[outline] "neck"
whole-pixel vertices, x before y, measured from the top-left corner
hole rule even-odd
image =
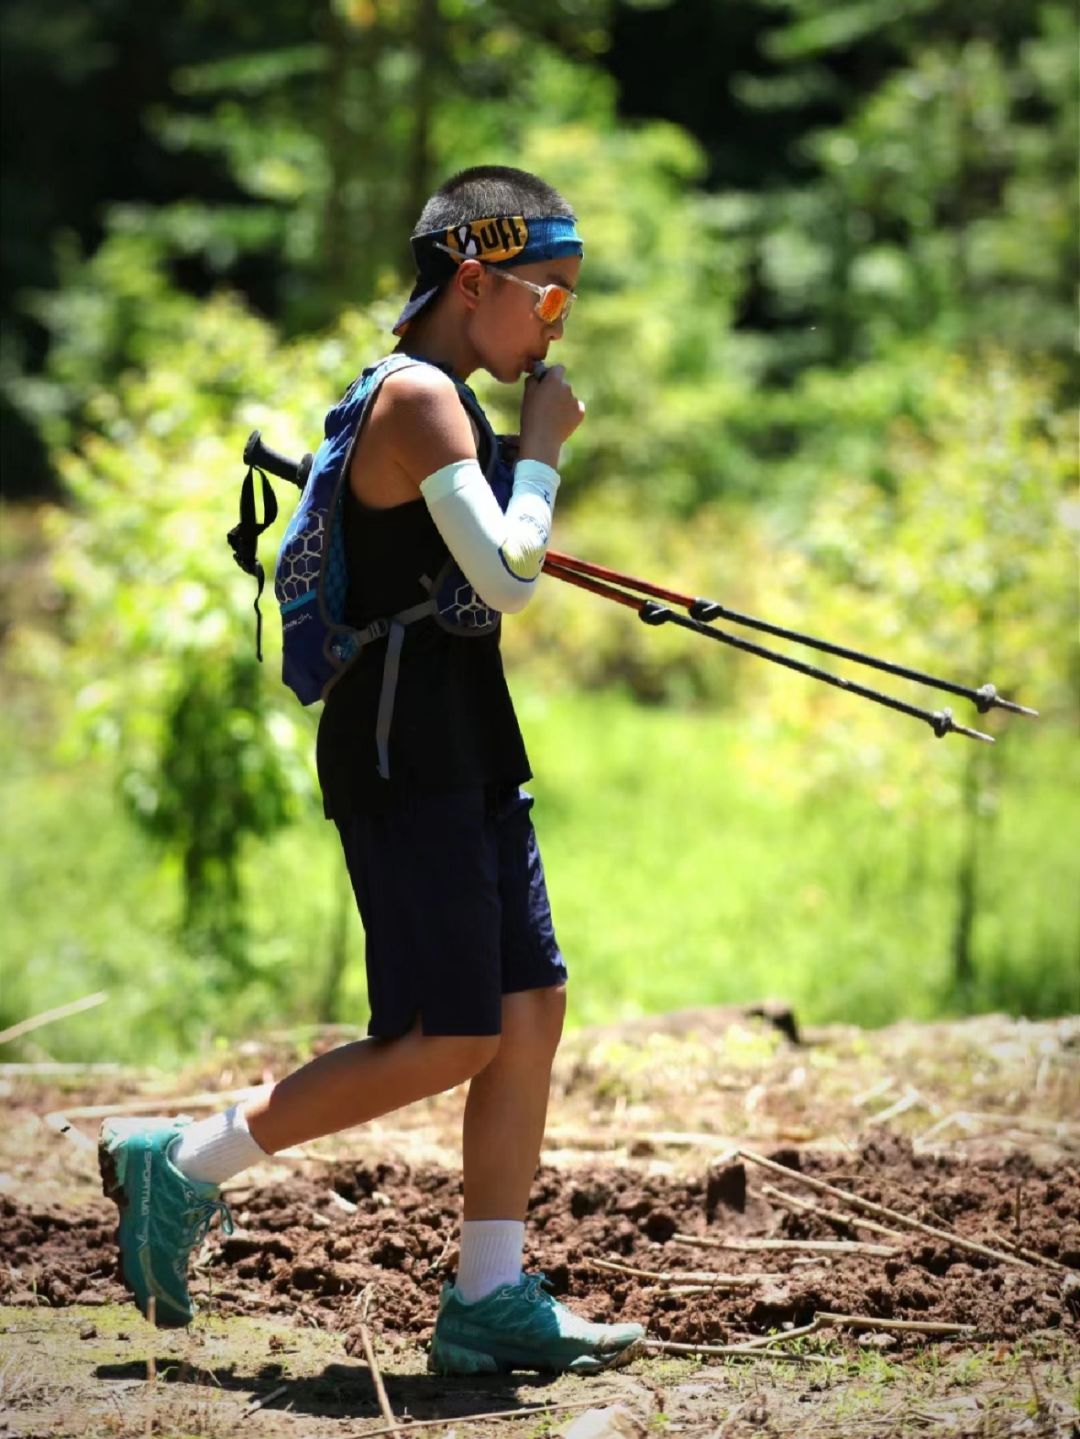
[[[398,342],[394,353],[404,353],[449,367],[456,378],[465,381],[480,365],[479,357],[461,330],[459,320],[447,313],[448,307],[436,304],[431,314],[423,313],[410,324],[406,333]]]

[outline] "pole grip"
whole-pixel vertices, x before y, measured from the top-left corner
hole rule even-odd
[[[262,441],[260,430],[253,430],[244,448],[243,459],[245,464],[262,469],[303,489],[314,458],[311,453],[307,453],[298,462],[283,456],[271,449]]]

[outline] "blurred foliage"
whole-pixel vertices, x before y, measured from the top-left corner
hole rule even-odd
[[[787,763],[779,753],[769,773],[741,762],[745,711],[643,707],[611,691],[576,693],[570,684],[536,686],[519,674],[514,691],[537,773],[535,810],[560,944],[568,958],[572,1023],[603,1023],[679,1007],[786,998],[806,1025],[838,1020],[876,1026],[900,1015],[923,1020],[969,1007],[1046,1015],[1077,1009],[1074,791],[1080,778],[1074,736],[1050,726],[1032,728],[1001,794],[1000,822],[991,830],[981,886],[977,986],[961,1003],[952,986],[950,943],[960,822],[944,808],[930,833],[909,829],[901,812],[882,813],[872,790],[847,785],[828,797],[793,801],[786,791]],[[245,1037],[319,1019],[324,972],[343,913],[347,964],[334,1018],[361,1025],[366,1019],[360,928],[350,893],[342,911],[338,888],[345,875],[335,829],[311,812],[248,851],[242,863],[253,973],[241,982],[178,942],[177,863],[163,862],[128,818],[115,812],[108,772],[98,763],[43,770],[5,714],[0,720],[0,771],[11,856],[0,877],[5,914],[5,974],[0,996],[0,1024],[105,987],[109,1005],[25,1038],[18,1058],[137,1060],[162,1065],[195,1049],[234,1065]],[[918,742],[931,765],[946,748],[920,735]]]
[[[4,596],[14,604],[0,655],[22,718],[18,803],[60,763],[111,777],[132,833],[151,839],[132,893],[155,891],[146,925],[184,986],[205,982],[239,1024],[272,1003],[306,1018],[358,999],[344,972],[349,894],[310,869],[341,870],[320,818],[312,752],[315,721],[274,678],[281,642],[268,589],[264,669],[253,662],[252,583],[228,557],[245,437],[255,426],[285,454],[315,448],[324,412],[361,368],[386,351],[407,277],[407,234],[432,183],[454,169],[496,159],[538,171],[573,201],[587,242],[580,300],[560,350],[589,416],[568,447],[555,546],[946,677],[998,686],[1042,711],[1041,730],[1076,720],[1075,457],[1067,429],[1075,256],[1073,14],[1056,0],[976,15],[948,0],[739,0],[721,15],[718,0],[566,0],[533,9],[497,0],[283,0],[229,15],[186,0],[159,26],[123,2],[44,11],[13,0],[1,21],[14,87],[55,77],[78,163],[100,178],[38,194],[24,172],[38,136],[5,171],[21,234],[6,281],[0,389],[45,447],[64,499],[44,511],[49,571],[40,608],[21,600],[31,559],[4,556]],[[830,886],[829,851],[851,843],[847,824],[899,830],[876,931],[858,907],[876,880],[860,855],[846,908],[852,975],[931,885],[936,976],[924,1004],[998,1002],[1045,1011],[1068,1002],[1066,980],[1024,988],[1026,970],[1067,973],[1068,923],[1016,925],[1005,917],[1010,848],[999,820],[1004,797],[1028,785],[1050,815],[1055,741],[1033,742],[1029,722],[922,693],[1002,741],[988,751],[735,651],[668,628],[648,629],[627,612],[549,579],[540,602],[505,627],[507,660],[531,693],[585,688],[628,746],[616,765],[601,726],[567,710],[551,732],[581,751],[560,765],[541,714],[537,772],[554,763],[553,799],[607,784],[641,795],[635,818],[613,801],[632,874],[662,807],[688,818],[695,791],[633,778],[638,743],[669,753],[624,698],[666,708],[676,764],[704,707],[740,716],[715,762],[773,806],[741,813],[760,845],[798,869],[809,814],[821,863],[806,892]],[[667,119],[628,123],[617,77],[642,65],[662,79],[665,49],[695,15],[739,32],[731,52],[689,46],[676,73],[689,94],[720,93],[732,130],[721,146],[704,110],[696,135]],[[600,859],[570,901],[575,937],[614,964],[620,890]],[[314,987],[302,930],[259,906],[259,862],[276,854],[279,893],[302,870],[300,913],[326,955]],[[65,945],[37,953],[30,924],[22,927],[23,990],[52,997]],[[135,944],[111,906],[74,946],[71,973],[102,974],[109,924]],[[121,73],[139,75],[136,110],[99,119],[92,104]],[[720,908],[704,906],[693,928],[750,921],[727,892],[753,880],[753,866],[733,869]],[[519,395],[477,377],[496,429],[517,430]],[[868,978],[851,978],[845,992],[861,1014],[883,1019],[904,1001],[901,987],[867,1008]],[[111,885],[132,852],[119,832],[102,849]],[[837,939],[815,932],[791,950],[812,967]],[[165,874],[181,898],[171,909],[154,887]],[[207,1010],[199,1000],[181,1042],[192,1042]],[[903,683],[861,671],[862,681],[899,694]],[[656,84],[656,114],[676,108],[664,82]],[[145,1003],[169,1007],[164,977]],[[701,850],[714,843],[703,801]],[[287,972],[301,959],[308,997]],[[1035,888],[1016,913],[1039,914]],[[281,530],[265,537],[267,569]]]

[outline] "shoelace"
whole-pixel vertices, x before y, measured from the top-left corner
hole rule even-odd
[[[215,1217],[220,1217],[223,1230],[226,1235],[231,1235],[234,1231],[234,1222],[228,1204],[222,1199],[204,1199],[193,1202],[185,1212],[184,1217],[187,1241],[192,1248],[200,1244],[206,1237]]]
[[[548,1298],[545,1290],[553,1292],[554,1287],[552,1283],[543,1272],[525,1273],[522,1280],[525,1291],[525,1297],[528,1302],[539,1302]]]

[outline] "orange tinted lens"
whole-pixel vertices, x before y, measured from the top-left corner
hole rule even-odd
[[[559,285],[547,285],[536,307],[536,312],[545,324],[555,324],[568,314],[574,298],[571,292]]]

